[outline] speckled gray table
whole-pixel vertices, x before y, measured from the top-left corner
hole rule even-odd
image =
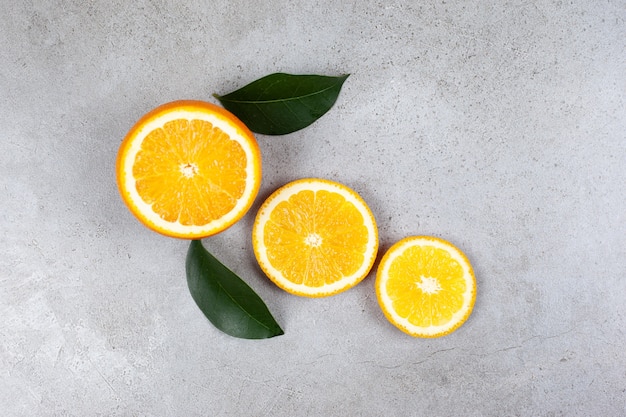
[[[0,1],[0,236],[0,415],[8,416],[625,416],[626,412],[626,5],[623,0],[521,1],[214,1],[76,1]],[[258,136],[265,163],[260,197],[244,220],[223,234],[203,241],[206,247],[240,275],[264,298],[287,334],[265,341],[247,341],[228,337],[211,326],[193,302],[186,287],[184,261],[188,243],[154,234],[135,221],[118,196],[114,178],[115,153],[126,131],[144,112],[167,101],[185,98],[215,101],[210,94],[227,92],[276,71],[335,75],[350,73],[335,108],[308,129],[283,137]],[[478,295],[474,312],[466,324],[450,336],[432,340],[411,339],[388,323],[377,305],[372,274],[355,289],[327,299],[304,299],[285,294],[262,276],[251,253],[250,225],[261,200],[282,183],[305,176],[332,178],[352,187],[370,204],[379,224],[382,250],[409,234],[429,234],[450,240],[466,252],[477,273]]]

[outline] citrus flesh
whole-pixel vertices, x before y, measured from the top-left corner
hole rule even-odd
[[[472,267],[466,256],[452,244],[439,238],[423,236],[416,236],[403,239],[392,246],[383,257],[378,268],[376,282],[376,293],[380,306],[388,320],[401,330],[415,337],[437,337],[446,335],[454,331],[466,321],[473,308],[476,292],[476,283]]]
[[[354,191],[342,184],[324,179],[309,178],[293,181],[278,189],[263,203],[254,222],[252,237],[254,252],[261,268],[274,283],[289,293],[311,297],[321,297],[336,294],[354,286],[367,276],[375,260],[378,248],[378,232],[374,217],[364,200]]]
[[[142,117],[129,131],[119,149],[116,166],[118,187],[122,198],[131,211],[143,224],[164,235],[181,238],[198,239],[218,233],[232,225],[246,213],[252,204],[259,190],[261,175],[261,159],[258,144],[249,129],[233,115],[221,107],[201,101],[183,100],[162,105]]]

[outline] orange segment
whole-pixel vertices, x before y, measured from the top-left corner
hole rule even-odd
[[[169,236],[194,239],[210,236],[227,228],[244,215],[251,205],[258,192],[261,175],[261,162],[259,148],[253,135],[236,117],[225,110],[212,104],[198,101],[176,101],[159,107],[141,118],[129,132],[123,142],[118,153],[117,172],[118,185],[123,199],[130,209],[141,222],[156,231]]]
[[[384,313],[391,323],[408,334],[419,337],[437,337],[450,333],[463,324],[470,315],[475,300],[476,286],[472,267],[464,254],[450,243],[437,238],[424,236],[406,238],[392,246],[382,259],[377,272],[376,290],[379,302]]]
[[[289,183],[270,196],[259,210],[253,228],[253,248],[260,266],[272,281],[285,290],[294,294],[313,297],[327,296],[344,291],[360,282],[369,272],[375,259],[378,247],[378,235],[374,218],[366,204],[357,193],[342,184],[322,179],[304,179]]]

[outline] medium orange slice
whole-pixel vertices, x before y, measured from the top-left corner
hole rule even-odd
[[[216,105],[199,101],[175,101],[158,107],[141,118],[130,130],[120,146],[117,159],[117,182],[122,198],[132,213],[144,224],[155,231],[171,237],[198,239],[218,233],[232,225],[248,211],[258,193],[261,177],[261,159],[258,144],[249,129],[231,113]]]
[[[472,267],[466,256],[451,243],[434,237],[419,236],[405,238],[392,246],[383,257],[377,270],[376,292],[380,306],[388,320],[401,330],[413,336],[429,338],[447,335],[457,329],[467,320],[474,306],[476,291],[476,283]]]
[[[289,293],[311,297],[322,297],[339,293],[354,286],[367,276],[375,260],[378,248],[378,233],[374,217],[363,199],[354,191],[344,185],[324,179],[302,179],[290,183],[275,191],[262,205],[254,222],[252,236],[254,253],[262,269],[274,283]]]

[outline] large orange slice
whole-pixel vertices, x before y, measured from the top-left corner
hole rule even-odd
[[[333,295],[351,288],[367,276],[375,260],[378,248],[378,234],[374,217],[363,199],[354,191],[344,185],[324,179],[302,179],[290,183],[275,191],[261,206],[253,226],[253,246],[255,255],[262,269],[271,280],[287,292],[301,296],[318,297]]]
[[[133,214],[144,224],[155,231],[171,237],[194,239],[206,237],[224,230],[241,218],[251,206],[258,192],[261,176],[261,159],[258,144],[249,129],[231,113],[216,105],[199,101],[176,101],[158,107],[141,118],[128,133],[121,145],[117,159],[117,181],[121,196]]]
[[[463,324],[469,316],[474,306],[476,291],[476,283],[472,267],[466,256],[452,244],[439,238],[421,236],[405,238],[392,246],[383,257],[378,268],[376,283],[376,292],[380,306],[388,320],[401,330],[413,336],[431,338],[449,334]]]

